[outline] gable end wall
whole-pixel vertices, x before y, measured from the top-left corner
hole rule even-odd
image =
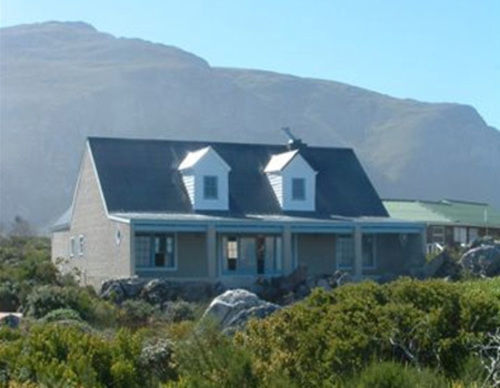
[[[125,223],[110,220],[106,214],[91,156],[89,147],[87,147],[83,159],[73,205],[73,211],[70,229],[66,237],[69,255],[69,238],[74,237],[76,241],[77,253],[73,258],[69,257],[65,269],[77,268],[81,273],[81,284],[89,284],[99,289],[104,280],[111,278],[131,276],[130,245],[130,225]],[[78,242],[80,234],[84,236],[84,244],[83,255],[79,255],[79,246]],[[121,237],[119,245],[116,238],[118,230]]]

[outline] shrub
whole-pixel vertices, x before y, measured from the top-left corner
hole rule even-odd
[[[148,303],[140,300],[130,300],[123,301],[119,315],[119,322],[124,325],[131,327],[136,327],[145,325],[154,312],[154,307]]]
[[[404,279],[381,286],[371,282],[343,286],[330,292],[318,289],[302,302],[281,311],[264,320],[249,322],[246,331],[236,334],[236,341],[251,352],[257,374],[262,378],[274,370],[281,370],[301,385],[321,385],[325,383],[335,384],[347,373],[362,369],[374,359],[399,361],[421,367],[437,368],[451,376],[458,375],[461,367],[469,356],[474,345],[481,342],[486,332],[494,330],[499,324],[500,304],[498,298],[486,292],[473,294],[464,290],[461,284],[441,281],[420,281]]]
[[[177,365],[173,359],[174,351],[174,344],[170,341],[164,339],[160,339],[143,347],[140,356],[140,363],[142,367],[150,371],[153,377],[160,381],[172,380],[177,378]]]
[[[109,386],[132,387],[152,386],[153,376],[148,368],[144,368],[141,363],[141,346],[143,339],[139,333],[133,334],[128,331],[121,330],[114,336],[109,339],[94,333],[89,333],[72,326],[43,325],[34,327],[24,336],[7,336],[0,330],[0,379],[0,385],[7,385],[11,382],[29,382],[44,386],[70,386],[103,387]]]
[[[188,320],[191,321],[195,319],[195,306],[191,303],[182,300],[180,301],[175,301],[167,302],[163,305],[163,309],[165,314],[168,321],[173,322],[179,322]]]
[[[449,384],[444,377],[438,375],[434,372],[426,369],[420,370],[410,366],[406,366],[395,362],[382,362],[378,363],[374,363],[367,367],[360,375],[347,385],[359,388],[399,388],[403,387],[408,388],[439,388],[449,386]]]
[[[9,281],[0,283],[0,311],[16,311],[20,304],[20,302],[14,285]]]
[[[45,322],[50,322],[66,320],[70,320],[81,321],[81,319],[80,314],[76,311],[72,309],[66,308],[61,308],[63,309],[59,309],[53,310],[46,314],[42,319]]]
[[[27,315],[37,318],[43,317],[53,310],[64,309],[71,309],[77,311],[83,320],[98,325],[110,325],[114,324],[117,308],[110,303],[100,299],[92,288],[88,287],[84,288],[80,287],[64,287],[44,285],[36,288],[32,292],[28,297],[24,310]]]

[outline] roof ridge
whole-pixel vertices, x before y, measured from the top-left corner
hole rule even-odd
[[[103,140],[106,141],[147,142],[158,142],[183,143],[190,143],[204,145],[225,145],[248,146],[271,147],[281,147],[286,149],[287,145],[286,143],[269,143],[226,141],[202,140],[188,140],[160,138],[149,138],[127,137],[97,136],[89,136],[85,139],[90,142]],[[353,148],[347,147],[327,146],[307,145],[304,149],[317,149],[353,151]]]

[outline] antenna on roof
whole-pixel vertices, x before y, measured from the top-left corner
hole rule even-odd
[[[281,129],[285,134],[288,138],[288,143],[287,145],[288,149],[293,150],[302,148],[306,146],[306,144],[302,142],[302,140],[294,136],[291,131],[289,127],[282,127]]]

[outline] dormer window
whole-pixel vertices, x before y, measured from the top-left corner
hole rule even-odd
[[[283,210],[288,211],[315,211],[315,205],[316,173],[296,149],[279,154],[273,155],[264,170],[272,187],[276,197]]]
[[[306,196],[305,191],[305,179],[303,178],[292,178],[292,199],[301,201],[305,200]]]
[[[185,189],[194,210],[228,210],[229,204],[229,177],[230,167],[218,153],[211,147],[204,148],[188,152],[180,164],[178,168],[181,174]]]
[[[203,181],[204,189],[203,191],[204,195],[204,199],[213,200],[217,200],[218,198],[218,177],[216,176],[204,176],[204,183]]]

